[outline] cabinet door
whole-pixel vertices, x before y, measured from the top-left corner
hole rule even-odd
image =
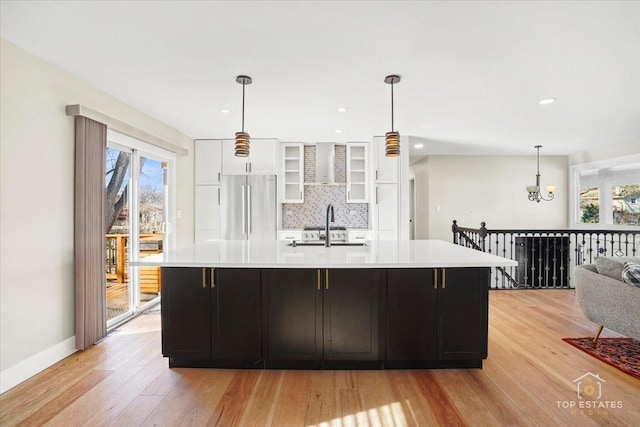
[[[222,174],[229,175],[243,175],[247,173],[248,169],[247,165],[249,161],[247,157],[239,157],[235,156],[235,140],[222,140]],[[250,154],[253,149],[253,144],[250,145]]]
[[[162,354],[167,357],[184,357],[198,359],[208,359],[211,355],[211,333],[209,273],[211,269],[201,268],[186,268],[168,267],[161,269],[162,289],[161,310],[162,332]]]
[[[373,149],[374,153],[372,157],[375,161],[374,168],[374,176],[375,182],[398,183],[398,165],[400,161],[400,157],[386,157],[385,148],[385,137],[374,137]],[[407,149],[409,148],[403,147],[400,149]]]
[[[222,145],[222,173],[230,175],[247,174],[262,175],[266,174],[274,176],[277,172],[277,140],[273,139],[252,139],[250,142],[250,152],[249,157],[239,157],[235,156],[235,140],[223,140]]]
[[[478,268],[459,268],[437,269],[442,272],[438,294],[438,302],[439,320],[438,324],[439,334],[438,352],[440,360],[479,360],[487,357],[489,268]]]
[[[251,141],[250,148],[249,162],[250,164],[248,172],[255,175],[276,175],[277,173],[278,143],[276,139],[257,139]]]
[[[241,361],[261,361],[261,327],[260,294],[261,288],[260,269],[215,269],[215,278],[212,289],[212,353],[213,359],[219,359]]]
[[[220,225],[220,191],[218,185],[196,185],[195,190],[195,243],[202,243],[212,239],[219,239],[221,230]]]
[[[378,238],[380,240],[398,240],[398,212],[399,208],[398,193],[398,184],[377,184],[375,190],[375,210]]]
[[[275,361],[321,361],[323,353],[322,348],[322,295],[320,270],[314,269],[276,269],[270,271],[271,276],[265,286],[267,298],[268,332],[268,352],[267,359]]]
[[[347,148],[347,203],[368,203],[368,196],[368,144],[360,143],[348,143]]]
[[[220,176],[222,169],[222,140],[195,140],[195,185],[215,185],[219,184]]]
[[[437,292],[433,269],[387,269],[387,361],[437,361]]]
[[[304,147],[302,143],[282,143],[280,146],[281,153],[280,158],[280,165],[279,175],[281,198],[282,203],[304,203],[304,190],[303,186],[304,178]]]
[[[324,284],[323,298],[324,310],[324,359],[342,361],[375,361],[379,359],[379,312],[380,308],[379,293],[379,271],[374,269],[331,269],[328,273],[328,278]]]

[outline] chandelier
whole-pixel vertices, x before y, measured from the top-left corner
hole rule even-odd
[[[537,165],[536,184],[532,186],[527,186],[528,198],[530,201],[534,201],[538,203],[542,200],[547,201],[551,201],[554,197],[554,193],[557,187],[553,185],[547,185],[546,188],[547,193],[548,193],[546,198],[541,195],[540,190],[540,186],[539,155],[539,150],[542,146],[537,144],[535,147],[537,151]]]

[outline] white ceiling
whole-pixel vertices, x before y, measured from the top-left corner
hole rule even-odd
[[[83,79],[98,88],[194,138],[230,138],[240,129],[242,88],[234,81],[237,74],[251,75],[254,83],[246,88],[246,129],[253,138],[276,137],[284,141],[367,141],[390,130],[390,87],[382,81],[387,74],[401,74],[402,80],[395,88],[395,124],[399,133],[425,139],[422,151],[411,147],[411,154],[535,154],[534,145],[543,144],[542,155],[563,155],[607,145],[640,142],[640,2],[401,2],[397,1],[313,2],[65,1],[2,1],[1,6],[0,36]],[[539,99],[557,97],[555,104],[540,106]],[[349,108],[340,114],[337,107]]]

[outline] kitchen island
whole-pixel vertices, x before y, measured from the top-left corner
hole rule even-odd
[[[513,261],[441,241],[416,240],[412,241],[381,241],[362,246],[290,246],[280,241],[217,241],[152,256],[131,264],[143,266],[160,266],[162,282],[162,351],[172,367],[323,368],[481,368],[487,353],[489,268],[516,265]]]

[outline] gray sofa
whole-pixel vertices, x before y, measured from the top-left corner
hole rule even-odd
[[[589,320],[601,326],[626,336],[640,340],[640,288],[634,286],[598,273],[595,264],[577,265],[574,270],[573,279],[579,303],[584,313]],[[602,327],[596,334],[594,341],[598,338]]]

